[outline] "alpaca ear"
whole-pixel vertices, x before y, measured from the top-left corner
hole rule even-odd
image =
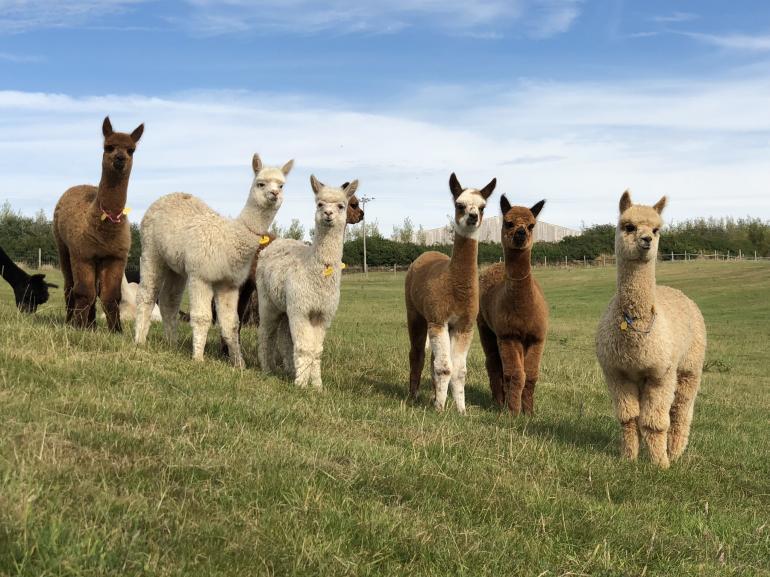
[[[291,159],[283,165],[281,169],[281,170],[285,177],[289,174],[293,167],[294,163],[294,159]]]
[[[139,141],[143,133],[144,129],[144,125],[142,122],[130,135],[130,136],[132,140],[135,144]]]
[[[496,186],[496,178],[493,178],[480,192],[480,193],[486,201],[493,192]]]
[[[505,194],[503,194],[500,199],[500,203],[501,211],[503,216],[511,209],[511,205],[507,198]]]
[[[660,214],[661,214],[667,203],[667,197],[663,196],[653,207],[659,215]]]
[[[257,174],[262,168],[262,162],[260,156],[256,153],[255,153],[252,158],[252,167],[255,174]]]
[[[318,194],[324,186],[314,175],[311,175],[310,179],[311,185],[312,191],[313,189],[314,194]]]
[[[463,189],[458,180],[455,173],[451,173],[449,181],[449,187],[454,199],[457,199],[463,191]]]
[[[546,201],[543,199],[530,208],[530,210],[535,218],[537,218],[542,209],[543,208]]]
[[[106,138],[113,134],[113,129],[110,121],[109,116],[106,116],[103,122],[102,130],[104,138],[105,137]]]
[[[358,187],[358,181],[357,179],[349,183],[343,184],[342,189],[348,199],[350,199],[356,191]]]
[[[633,205],[630,194],[630,190],[626,190],[621,197],[619,205],[619,209],[621,214]]]

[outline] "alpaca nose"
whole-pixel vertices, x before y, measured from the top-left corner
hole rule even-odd
[[[524,239],[526,236],[526,230],[522,227],[518,228],[517,228],[514,234],[514,236],[518,239]]]
[[[645,248],[649,248],[651,244],[652,240],[652,236],[647,235],[640,238]]]
[[[472,213],[467,216],[467,222],[470,224],[475,224],[478,220],[478,215]]]

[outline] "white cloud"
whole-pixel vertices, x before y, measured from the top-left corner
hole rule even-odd
[[[57,0],[0,0],[0,33],[21,33],[36,29],[74,27],[106,15],[122,13],[132,6],[145,0],[68,0],[64,2]]]
[[[721,35],[692,32],[676,32],[704,43],[726,49],[749,52],[770,52],[770,34],[760,35],[738,34],[725,34]]]
[[[101,119],[109,112],[117,130],[130,130],[143,120],[147,126],[136,156],[129,196],[135,219],[160,195],[181,190],[197,194],[223,213],[237,215],[249,189],[251,153],[259,151],[266,162],[277,164],[296,157],[296,168],[289,179],[278,220],[283,226],[298,217],[308,229],[313,214],[308,178],[311,171],[330,183],[360,178],[362,194],[375,197],[367,212],[387,232],[407,216],[428,228],[443,225],[452,205],[447,186],[448,173],[455,171],[465,185],[481,185],[495,175],[511,201],[526,204],[544,197],[549,200],[543,220],[571,227],[614,220],[619,193],[630,186],[641,203],[669,194],[668,218],[677,220],[699,216],[757,216],[770,220],[770,196],[767,189],[770,137],[770,76],[755,76],[696,83],[682,80],[591,84],[521,81],[511,86],[470,90],[425,89],[415,98],[392,104],[389,110],[356,111],[341,104],[321,104],[311,97],[242,93],[185,94],[159,98],[141,96],[74,98],[64,95],[0,91],[0,114],[5,128],[0,135],[0,198],[31,215],[42,206],[49,214],[60,194],[70,185],[99,181]],[[430,95],[430,112],[422,111],[426,95]]]
[[[674,12],[667,15],[660,15],[651,17],[650,20],[655,22],[671,24],[669,23],[677,23],[691,21],[700,18],[700,16],[696,14],[687,12]]]
[[[45,61],[45,57],[37,55],[20,54],[4,52],[0,52],[0,61],[2,61],[20,64],[31,63],[39,63]]]

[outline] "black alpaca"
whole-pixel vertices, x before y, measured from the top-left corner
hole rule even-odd
[[[0,247],[0,272],[2,276],[13,288],[17,307],[23,312],[34,313],[38,306],[46,302],[49,298],[48,287],[59,288],[55,284],[44,282],[45,274],[39,274],[29,275],[16,265]]]

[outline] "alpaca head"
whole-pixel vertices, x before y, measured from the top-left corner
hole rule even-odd
[[[455,213],[454,218],[455,232],[463,236],[474,237],[480,226],[483,218],[486,201],[495,189],[497,179],[493,178],[482,190],[470,188],[463,188],[453,172],[448,183],[455,203]]]
[[[350,197],[347,208],[347,224],[356,224],[363,220],[364,214],[364,210],[360,206],[359,200],[355,194]],[[350,183],[346,183],[342,185],[343,190]]]
[[[311,175],[310,180],[316,203],[315,221],[316,229],[344,227],[347,221],[347,210],[349,201],[357,189],[359,181],[346,182],[340,188],[323,185],[315,176]]]
[[[57,285],[45,282],[45,274],[36,274],[29,277],[26,282],[20,284],[14,287],[15,298],[17,306],[21,312],[34,313],[39,305],[43,304],[48,301],[49,297],[48,287],[57,288]]]
[[[666,196],[662,197],[655,205],[651,206],[633,204],[628,190],[623,193],[620,202],[620,216],[616,230],[615,241],[616,255],[624,260],[648,262],[656,258],[659,240],[660,229],[663,223],[660,215],[666,204]]]
[[[132,161],[136,146],[140,139],[143,133],[144,125],[140,124],[131,134],[114,132],[109,117],[105,117],[102,128],[104,139],[104,148],[102,164],[102,168],[105,173],[120,177],[129,176],[132,166]]]
[[[505,195],[500,198],[500,203],[503,219],[501,235],[501,240],[505,249],[522,250],[531,248],[534,241],[534,231],[537,218],[545,203],[545,200],[541,200],[530,208],[519,206],[512,206]]]
[[[260,208],[271,208],[277,210],[281,206],[283,199],[283,188],[286,181],[286,177],[293,167],[294,160],[289,160],[280,168],[263,166],[260,156],[255,153],[252,159],[252,166],[254,174],[254,178],[250,192],[250,197]]]

